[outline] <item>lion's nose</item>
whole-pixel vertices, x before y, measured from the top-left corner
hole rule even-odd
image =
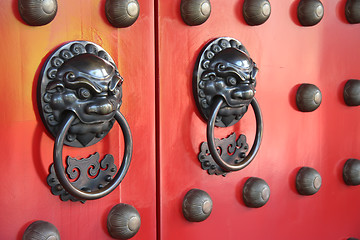
[[[240,86],[239,89],[235,90],[232,94],[232,97],[236,99],[249,100],[253,98],[254,96],[254,90],[252,89],[248,86]]]
[[[91,104],[89,104],[86,108],[86,112],[89,114],[93,113],[97,114],[104,115],[108,114],[114,111],[112,103],[111,105],[108,100],[101,100],[95,103]]]

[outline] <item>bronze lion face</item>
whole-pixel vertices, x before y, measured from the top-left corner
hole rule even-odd
[[[109,62],[93,54],[86,53],[75,56],[62,64],[58,69],[56,74],[56,78],[47,85],[46,91],[51,97],[49,102],[55,122],[61,122],[67,112],[72,112],[78,117],[70,128],[67,140],[71,142],[71,138],[76,138],[82,145],[86,146],[94,137],[101,137],[109,131],[114,123],[113,119],[116,111],[120,109],[122,94],[121,86],[123,81],[115,66]]]
[[[235,48],[228,48],[215,55],[211,61],[208,70],[203,73],[201,78],[204,82],[204,87],[203,89],[204,93],[212,99],[216,97],[222,97],[225,101],[218,114],[224,118],[228,116],[233,116],[237,119],[240,119],[247,111],[249,105],[255,95],[256,77],[258,70],[255,64],[247,54]]]
[[[206,119],[211,113],[215,99],[222,98],[223,103],[217,115],[216,125],[224,127],[232,125],[242,118],[247,111],[249,105],[253,99],[256,91],[256,76],[258,72],[257,66],[249,56],[246,50],[240,42],[231,38],[219,38],[209,43],[203,50],[198,60],[198,64],[194,72],[194,91],[200,111]]]

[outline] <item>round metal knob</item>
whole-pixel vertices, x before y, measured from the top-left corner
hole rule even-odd
[[[212,199],[210,198],[209,194],[202,190],[198,189],[190,189],[192,190],[188,191],[184,198],[182,208],[184,216],[188,221],[193,222],[199,222],[203,221],[207,219],[211,213],[213,205]]]
[[[351,79],[347,81],[344,87],[343,95],[346,105],[351,106],[359,106],[360,104],[360,80],[352,79]]]
[[[25,231],[23,236],[22,239],[25,240],[60,240],[60,235],[56,227],[52,224],[48,222],[44,221],[36,221],[31,224],[28,227]]]
[[[298,5],[297,14],[300,24],[304,26],[311,26],[315,25],[320,22],[323,17],[324,13],[324,8],[320,0],[301,0]]]
[[[41,0],[43,1],[35,0],[18,0],[18,7],[20,15],[24,21],[28,24],[32,26],[38,26],[45,25],[49,23],[55,18],[57,11],[57,1],[55,0]]]
[[[348,159],[345,164],[343,170],[343,178],[346,184],[349,185],[354,185],[352,186],[360,185],[360,160],[356,159]]]
[[[345,12],[346,18],[348,22],[353,24],[360,23],[360,0],[347,0],[345,8]]]
[[[119,28],[123,28],[131,26],[137,19],[139,15],[140,9],[140,8],[139,4],[137,0],[106,0],[105,9],[106,16],[109,22],[115,27]]]
[[[316,86],[312,84],[301,84],[301,85],[298,89],[296,95],[296,104],[299,110],[303,112],[311,112],[317,109],[320,105],[322,101],[322,95],[320,89]]]
[[[209,17],[211,12],[211,5],[209,0],[182,0],[181,3],[180,7],[181,15],[183,20],[186,24],[191,26],[200,25],[206,21]]]
[[[302,167],[298,172],[296,178],[296,187],[298,192],[302,195],[312,195],[318,192],[320,188],[322,183],[322,179],[320,175],[315,169],[308,167]]]
[[[264,206],[268,201],[270,197],[270,190],[269,186],[263,179],[255,177],[250,177],[246,182],[243,189],[243,199],[246,206],[253,208],[258,208]]]
[[[271,6],[269,1],[267,0],[245,0],[243,6],[243,14],[244,18],[247,23],[248,24],[253,26],[256,25],[260,25],[264,23],[270,17],[271,11]]]
[[[111,210],[108,215],[107,221],[107,225],[108,231],[111,236],[116,239],[129,239],[133,237],[138,231],[141,225],[141,220],[140,215],[136,209],[132,205],[121,203],[114,206]]]

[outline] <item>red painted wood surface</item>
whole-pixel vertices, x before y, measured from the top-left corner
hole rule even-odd
[[[342,179],[342,166],[348,158],[360,158],[358,119],[360,115],[358,107],[347,107],[342,98],[344,83],[351,78],[360,79],[359,67],[360,50],[357,46],[360,36],[359,25],[348,25],[344,16],[345,0],[338,1],[322,0],[326,13],[319,25],[302,28],[296,18],[296,8],[299,1],[271,1],[272,13],[268,21],[262,25],[254,27],[246,25],[241,12],[242,0],[211,0],[212,12],[208,21],[202,25],[191,27],[184,24],[179,13],[180,0],[168,1],[164,0],[150,1],[140,0],[140,17],[134,25],[126,29],[117,29],[109,25],[104,14],[104,0],[58,1],[59,8],[56,18],[47,26],[31,27],[24,24],[17,11],[17,0],[0,2],[0,32],[2,36],[0,47],[1,96],[0,131],[0,150],[2,154],[0,181],[1,195],[0,239],[21,239],[23,232],[30,223],[37,220],[49,221],[59,229],[62,239],[111,239],[106,230],[106,215],[116,203],[127,203],[136,207],[141,215],[142,224],[139,232],[133,239],[155,239],[158,228],[158,239],[170,240],[185,239],[343,239],[360,236],[358,219],[360,194],[360,188],[346,186]],[[88,40],[100,45],[112,55],[124,79],[122,112],[129,122],[134,140],[133,160],[128,173],[120,187],[105,198],[83,204],[60,201],[58,197],[52,196],[46,183],[48,168],[52,161],[53,139],[47,134],[38,114],[36,102],[37,79],[42,65],[50,52],[63,43],[72,40]],[[260,104],[264,119],[264,137],[258,156],[247,168],[226,177],[210,176],[200,168],[197,156],[201,142],[206,140],[205,132],[206,126],[196,108],[192,93],[192,73],[196,59],[202,47],[210,40],[220,36],[231,36],[242,42],[260,69],[256,97]],[[206,221],[199,223],[188,223],[182,215],[181,206],[184,195],[192,188],[199,188],[209,193],[214,203],[213,211]],[[251,209],[244,205],[241,194],[245,181],[251,176],[263,178],[271,187],[270,201],[263,208]],[[322,91],[323,101],[319,109],[310,113],[303,113],[296,110],[294,99],[297,87],[302,83],[314,83]],[[96,151],[113,154],[116,159],[121,158],[122,147],[120,130],[116,126],[103,141],[91,147],[73,150],[67,147],[65,151],[75,157],[84,157]],[[323,181],[320,191],[312,196],[300,196],[296,191],[294,182],[296,173],[302,166],[314,167],[321,174]],[[234,132],[245,133],[251,144],[255,130],[254,119],[251,108],[249,113],[233,128],[215,129],[216,137],[223,138]],[[154,34],[154,1],[157,6],[157,38]],[[155,153],[158,149],[158,172],[155,171]],[[155,86],[155,69],[158,69],[157,90]],[[156,207],[156,180],[158,185],[158,203]],[[155,107],[159,111],[156,124]],[[158,94],[155,106],[155,89]],[[159,62],[155,67],[155,56]],[[154,140],[157,133],[157,146]],[[155,54],[155,42],[158,50]]]
[[[259,26],[247,26],[242,16],[242,0],[212,0],[211,16],[203,25],[190,27],[184,24],[179,13],[180,0],[171,1],[159,0],[158,8],[158,73],[159,135],[160,239],[249,239],[253,240],[266,239],[346,239],[350,237],[360,238],[359,217],[360,188],[346,186],[342,179],[342,168],[347,158],[360,158],[359,122],[360,108],[346,106],[342,98],[344,83],[351,78],[359,79],[360,49],[358,45],[360,37],[360,25],[347,24],[344,14],[345,0],[338,1],[322,0],[325,10],[324,18],[318,25],[311,27],[301,27],[296,16],[297,1],[271,1],[272,12],[268,21]],[[197,158],[201,142],[206,141],[206,124],[201,118],[192,95],[192,73],[197,56],[204,45],[210,40],[222,36],[234,37],[243,43],[260,69],[257,79],[257,97],[264,117],[264,131],[262,145],[256,158],[247,168],[224,177],[207,175],[201,168]],[[194,187],[209,192],[214,204],[210,218],[200,223],[188,223],[182,215],[181,206],[186,192]],[[242,199],[243,184],[250,177],[262,177],[271,187],[270,200],[264,207],[257,209],[246,208]],[[295,174],[303,165],[315,168],[322,176],[323,183],[319,192],[312,196],[300,196],[295,189]],[[316,84],[322,92],[323,102],[316,111],[308,113],[299,112],[295,105],[296,88],[302,83]],[[226,137],[233,131],[246,134],[251,145],[255,130],[254,117],[250,106],[248,114],[234,128],[216,129],[215,135],[220,138]]]
[[[0,240],[21,239],[23,232],[30,223],[37,220],[49,221],[57,227],[62,239],[111,239],[106,228],[107,214],[113,206],[119,203],[132,204],[140,212],[142,224],[138,234],[132,239],[156,239],[155,129],[155,103],[154,20],[154,5],[152,1],[139,0],[141,12],[137,22],[131,27],[124,29],[118,29],[111,26],[106,19],[104,12],[105,1],[72,0],[58,0],[58,12],[54,20],[48,25],[37,27],[28,26],[21,20],[17,8],[17,0],[0,2],[0,27],[1,39],[0,48],[1,96],[0,131],[2,136],[0,140],[1,163],[0,184],[1,193],[0,202],[1,209],[0,220]],[[49,53],[63,43],[73,40],[86,40],[101,45],[114,59],[124,80],[123,89],[123,103],[120,109],[128,121],[133,135],[134,147],[132,162],[128,173],[118,189],[102,199],[85,203],[63,202],[58,197],[51,194],[46,182],[49,166],[52,161],[53,138],[47,134],[39,116],[36,101],[36,90],[39,72]],[[82,149],[74,149],[66,148],[65,152],[74,157],[86,157],[98,150],[102,156],[107,153],[113,154],[115,159],[122,159],[123,147],[121,143],[122,133],[117,125],[103,141],[93,146]],[[119,167],[119,160],[115,162]]]

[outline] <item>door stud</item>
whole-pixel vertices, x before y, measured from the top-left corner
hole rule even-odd
[[[183,200],[182,208],[184,217],[189,221],[192,222],[200,222],[206,220],[210,215],[212,211],[213,205],[212,199],[211,198],[208,193],[202,190],[198,189],[190,189],[186,194]]]

